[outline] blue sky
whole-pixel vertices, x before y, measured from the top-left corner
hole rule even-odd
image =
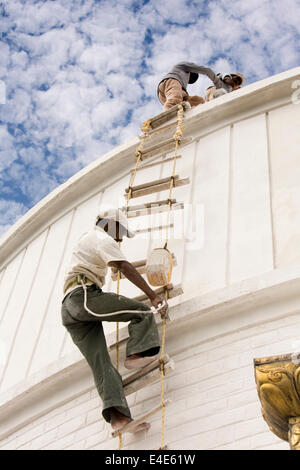
[[[297,66],[300,62],[300,0],[243,0],[230,2],[223,0],[202,1],[180,0],[107,0],[6,0],[0,3],[1,26],[0,59],[0,77],[6,88],[6,101],[0,105],[0,235],[37,202],[83,167],[117,145],[135,136],[142,121],[162,111],[156,96],[157,83],[173,64],[185,60],[209,66],[216,72],[241,71],[246,77],[245,85]],[[204,94],[210,80],[202,76],[188,91],[192,94]]]

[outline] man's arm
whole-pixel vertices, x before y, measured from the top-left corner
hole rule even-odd
[[[114,261],[109,263],[109,266],[115,267],[121,271],[127,279],[131,281],[135,285],[139,288],[148,296],[151,301],[152,305],[157,308],[159,304],[163,302],[164,299],[157,295],[146,282],[144,279],[130,262],[123,260],[121,261]],[[161,313],[166,313],[168,307],[166,302],[166,307],[159,312]]]
[[[213,70],[207,67],[203,66],[199,66],[193,63],[187,62],[183,64],[185,64],[185,70],[189,72],[193,72],[202,74],[208,76],[212,81],[216,87],[217,88],[222,88],[222,80],[215,74]]]

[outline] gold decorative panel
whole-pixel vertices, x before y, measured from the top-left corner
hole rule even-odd
[[[283,440],[289,441],[292,449],[300,450],[300,353],[295,354],[289,354],[258,359],[254,359],[255,376],[258,394],[262,405],[262,414],[271,431]]]

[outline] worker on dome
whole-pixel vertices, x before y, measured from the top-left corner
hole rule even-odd
[[[215,74],[213,70],[204,66],[199,66],[190,62],[182,62],[175,65],[163,78],[158,85],[157,92],[159,100],[163,105],[164,111],[183,101],[188,102],[192,108],[193,107],[206,102],[201,96],[189,96],[187,89],[188,84],[191,84],[196,82],[200,74],[205,75],[211,79],[213,83],[213,89],[210,93],[208,101],[214,98],[210,97],[217,91],[216,97],[222,94],[228,93],[240,87],[245,79],[241,74],[225,74],[225,77],[220,74]]]
[[[103,330],[102,321],[117,322],[129,322],[129,338],[126,349],[126,359],[123,365],[128,369],[142,368],[156,359],[160,349],[160,343],[158,331],[152,310],[145,304],[114,293],[102,291],[108,266],[118,270],[149,297],[153,306],[162,314],[167,314],[168,304],[153,291],[131,263],[127,261],[118,244],[126,236],[130,238],[134,236],[134,232],[129,229],[125,213],[118,209],[111,209],[98,215],[94,227],[82,236],[74,247],[70,264],[67,271],[64,283],[64,296],[62,304],[62,322],[70,334],[73,341],[85,357],[92,370],[96,386],[103,403],[102,415],[115,431],[122,429],[125,425],[132,421],[131,414],[124,394],[121,375],[112,364],[107,348]],[[150,428],[148,423],[143,423],[132,428],[131,433]]]
[[[243,85],[244,81],[244,76],[240,73],[235,73],[229,74],[223,73],[218,73],[217,76],[222,82],[221,87],[216,86],[211,86],[207,88],[206,93],[206,101],[210,101],[223,95],[231,92],[238,89]]]
[[[187,62],[181,62],[172,67],[172,68],[163,78],[158,85],[157,92],[159,101],[163,104],[164,111],[183,101],[188,102],[192,108],[193,107],[203,103],[206,101],[200,96],[189,96],[187,89],[187,85],[196,82],[200,73],[206,74],[205,67],[199,66],[193,63]]]

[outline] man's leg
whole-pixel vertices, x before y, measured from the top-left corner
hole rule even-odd
[[[191,107],[192,107],[196,106],[200,104],[204,104],[205,102],[205,100],[200,96],[188,96],[186,100],[190,103]]]
[[[161,82],[158,87],[158,98],[161,104],[164,105],[166,101],[165,90],[165,81],[163,82]]]
[[[164,82],[165,84],[165,89],[164,91],[166,99],[164,106],[164,111],[165,111],[174,106],[181,103],[184,99],[186,92],[182,89],[182,85],[181,84],[178,80],[174,79],[170,78],[172,79],[168,79]]]
[[[87,292],[87,307],[96,314],[105,314],[105,316],[99,318],[95,317],[86,311],[83,306],[83,293],[82,289],[77,295],[77,298],[80,297],[79,303],[82,307],[79,316],[81,320],[95,322],[99,321],[120,322],[131,322],[128,326],[129,338],[126,349],[126,356],[140,353],[144,356],[152,356],[158,353],[160,348],[160,341],[157,326],[150,308],[145,304],[115,293],[106,293],[90,286]],[[130,313],[118,313],[116,312],[130,310]],[[74,297],[70,297],[69,301],[71,302]]]
[[[66,297],[62,309],[63,323],[70,333],[74,342],[86,358],[92,370],[98,392],[103,401],[103,417],[110,423],[112,407],[125,416],[131,419],[129,409],[123,392],[122,379],[112,364],[107,349],[102,324],[103,318],[98,318],[87,312],[84,308],[84,298],[83,289],[79,288]],[[134,310],[134,313],[107,315],[103,320],[112,321],[130,321],[129,330],[130,338],[127,345],[126,356],[141,354],[145,356],[157,354],[160,348],[159,337],[156,324],[152,313],[139,313],[138,311],[149,311],[149,307],[142,303],[111,293],[104,293],[94,286],[88,286],[87,305],[90,310],[99,314],[116,312],[122,310]]]
[[[131,415],[123,390],[122,377],[111,362],[107,349],[105,338],[101,321],[93,322],[76,321],[74,316],[75,321],[72,323],[68,320],[70,317],[70,312],[64,303],[62,309],[63,323],[70,334],[74,343],[79,349],[87,361],[92,371],[97,390],[103,402],[103,408],[102,415],[107,422],[111,422],[111,409],[115,409],[130,421]]]

